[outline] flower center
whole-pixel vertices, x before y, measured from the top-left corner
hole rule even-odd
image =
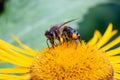
[[[111,64],[110,63],[110,62],[105,55],[104,52],[91,46],[86,45],[83,41],[82,43],[78,44],[77,49],[75,49],[76,45],[75,43],[65,43],[56,47],[53,49],[43,49],[40,53],[36,58],[34,62],[31,67],[31,72],[32,80],[113,80],[113,72],[114,72]]]

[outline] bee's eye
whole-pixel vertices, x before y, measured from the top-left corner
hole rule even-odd
[[[49,32],[49,35],[52,36],[53,36],[53,32]]]

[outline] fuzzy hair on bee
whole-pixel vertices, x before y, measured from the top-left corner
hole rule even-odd
[[[76,45],[78,45],[78,42],[80,42],[81,37],[80,39],[80,34],[74,29],[68,26],[66,26],[64,25],[73,21],[77,20],[79,19],[73,19],[68,21],[67,21],[61,24],[57,24],[52,26],[53,27],[49,27],[51,28],[45,32],[45,35],[47,39],[46,42],[49,48],[50,48],[49,43],[48,45],[48,40],[50,42],[53,48],[59,44],[63,43],[63,42],[67,41],[67,42],[71,40],[75,40]],[[54,42],[57,40],[60,42],[58,43]]]

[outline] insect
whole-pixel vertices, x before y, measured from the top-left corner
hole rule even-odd
[[[49,48],[50,48],[49,44],[48,43],[49,40],[51,44],[54,49],[54,45],[55,46],[58,44],[54,41],[58,40],[60,44],[61,43],[67,41],[68,42],[70,40],[75,40],[75,41],[77,45],[79,40],[80,42],[80,35],[77,31],[72,28],[68,26],[66,26],[64,25],[73,21],[77,20],[79,19],[74,19],[67,21],[61,24],[57,24],[52,26],[50,29],[45,32],[45,35],[47,38],[46,42]]]

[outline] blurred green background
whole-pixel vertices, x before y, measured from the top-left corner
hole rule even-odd
[[[77,0],[0,0],[0,35],[0,39],[2,39],[8,42],[17,46],[18,46],[15,41],[11,38],[11,34],[15,34],[22,42],[31,48],[38,50],[47,46],[46,43],[44,33],[51,25],[56,24],[62,23],[62,22],[76,18],[80,18],[80,20],[78,21],[72,22],[68,24],[70,26],[78,30],[78,31],[81,35],[82,39],[83,39],[86,41],[88,41],[92,36],[95,30],[98,29],[103,33],[110,22],[112,22],[114,26],[114,29],[116,29],[120,30],[120,0]],[[3,3],[1,3],[3,1],[5,2]]]

